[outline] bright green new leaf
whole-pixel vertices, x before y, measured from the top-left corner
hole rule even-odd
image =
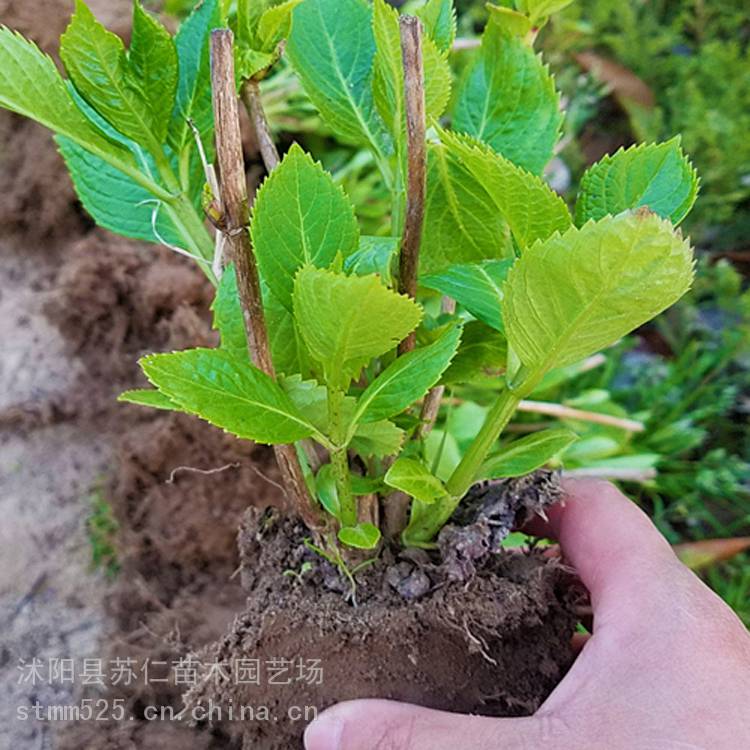
[[[439,272],[456,263],[468,263],[497,258],[514,256],[508,227],[493,199],[483,186],[452,152],[443,144],[429,143],[428,151],[427,191],[425,205],[425,217],[420,254],[420,273],[429,274]]]
[[[142,87],[134,75],[122,40],[100,24],[82,0],[76,0],[76,10],[66,31],[61,38],[60,54],[71,80],[82,97],[113,126],[124,135],[142,144],[160,142],[159,134],[163,125],[153,112]]]
[[[427,393],[430,388],[436,384],[454,357],[460,341],[462,330],[460,326],[451,326],[432,344],[415,350],[394,360],[364,391],[357,402],[357,410],[354,417],[355,422],[374,422],[394,416],[402,412]]]
[[[174,105],[178,80],[178,56],[174,41],[168,31],[152,16],[143,9],[140,0],[136,0],[133,7],[133,24],[131,45],[128,57],[131,81],[137,82],[143,92],[145,100],[151,112],[155,136],[161,142],[165,140]]]
[[[405,432],[388,420],[378,422],[359,424],[350,443],[350,448],[364,458],[376,457],[383,458],[398,454],[402,447],[405,436]]]
[[[519,38],[504,31],[495,23],[490,23],[486,28],[478,55],[465,74],[458,91],[453,120],[453,129],[480,139],[515,164],[539,175],[551,157],[560,132],[563,119],[553,78],[539,57]]]
[[[394,280],[394,271],[397,261],[401,241],[396,237],[361,236],[357,250],[346,258],[344,262],[344,269],[347,273],[362,276],[373,274],[378,274],[384,283],[389,286],[393,286]]]
[[[551,15],[562,10],[571,4],[575,0],[517,0],[517,7],[528,15],[533,26],[538,26],[545,21]]]
[[[529,248],[513,266],[504,287],[503,318],[509,344],[531,378],[539,377],[550,368],[571,364],[609,346],[677,301],[689,289],[693,275],[693,255],[689,244],[668,222],[642,209],[637,212],[606,218],[552,237]]]
[[[440,51],[444,53],[450,52],[455,41],[457,21],[455,8],[453,0],[426,0],[425,5],[416,10],[416,14],[421,20],[428,35],[435,43]]]
[[[240,302],[236,275],[234,267],[230,265],[226,267],[219,283],[211,308],[213,315],[213,328],[219,331],[221,340],[221,348],[235,356],[240,362],[249,358],[249,353],[243,313]]]
[[[237,49],[236,55],[236,78],[243,81],[258,77],[263,77],[258,75],[267,72],[278,60],[278,54],[274,52],[264,52],[245,47]]]
[[[441,139],[453,158],[459,160],[464,168],[485,189],[508,224],[515,239],[522,249],[540,239],[546,239],[555,232],[563,232],[571,226],[572,220],[564,201],[540,178],[516,166],[499,154],[465,136],[460,136],[441,130]]]
[[[180,407],[159,390],[151,389],[141,389],[137,390],[131,390],[123,392],[117,399],[120,402],[134,404],[163,410],[176,411],[183,411]]]
[[[580,226],[590,219],[598,220],[607,215],[616,215],[626,210],[646,207],[658,215],[671,220],[674,225],[679,224],[693,206],[698,193],[698,177],[690,162],[680,148],[680,138],[674,138],[662,144],[641,144],[605,157],[587,171],[582,179],[576,207],[576,223]]]
[[[128,167],[135,172],[135,163],[132,156],[126,149],[107,138],[89,121],[76,105],[65,83],[51,58],[41,52],[36,46],[8,28],[0,26],[0,106],[32,119],[100,157]]]
[[[424,503],[430,504],[447,495],[445,487],[441,481],[436,477],[419,461],[409,458],[398,458],[385,475],[385,482],[388,486],[406,493]]]
[[[338,535],[339,540],[346,545],[360,549],[370,550],[375,548],[379,543],[381,536],[380,530],[374,525],[370,523],[362,523],[354,527],[345,527],[339,530]]]
[[[304,380],[300,373],[283,377],[279,381],[282,388],[301,413],[323,434],[327,434],[329,425],[328,402],[328,390],[313,379]]]
[[[532,29],[532,24],[529,17],[517,11],[507,7],[488,4],[487,7],[490,13],[491,22],[495,24],[509,34],[521,37],[525,37]]]
[[[237,35],[238,43],[245,45],[251,48],[259,48],[258,31],[258,26],[263,15],[272,4],[270,0],[237,0]]]
[[[438,274],[422,276],[420,282],[423,286],[440,292],[450,297],[463,306],[475,317],[498,331],[503,332],[503,325],[501,312],[502,286],[513,263],[510,259],[498,261],[486,261],[476,264],[455,265]]]
[[[331,464],[326,464],[320,468],[315,477],[315,487],[318,498],[326,511],[336,518],[340,518],[341,508],[339,500],[333,468]]]
[[[500,451],[489,456],[481,467],[477,480],[496,479],[523,476],[541,468],[571,445],[578,439],[576,433],[566,429],[550,429],[524,437],[513,442]]]
[[[266,287],[263,295],[265,315],[273,363],[277,372],[289,375],[296,373],[301,373],[307,376],[311,371],[311,361],[295,323],[293,313],[284,306]]]
[[[142,358],[141,365],[150,382],[184,410],[197,415],[214,425],[241,438],[263,443],[284,444],[312,436],[316,429],[298,410],[280,386],[264,373],[247,363],[237,359],[227,352],[217,349],[194,349],[189,351],[153,355]]]
[[[179,61],[179,72],[175,105],[168,136],[169,143],[177,154],[190,153],[195,147],[193,134],[189,124],[190,120],[199,133],[209,161],[213,162],[213,131],[214,125],[210,77],[210,32],[222,25],[221,0],[204,0],[182,24],[175,38],[175,42]]]
[[[472,321],[465,325],[461,345],[451,365],[443,376],[442,382],[447,385],[460,385],[470,383],[480,383],[497,384],[505,372],[507,365],[507,343],[504,337],[481,321]]]
[[[311,355],[322,367],[325,379],[329,386],[345,390],[366,364],[396,347],[421,322],[422,314],[421,307],[409,298],[387,289],[376,276],[352,277],[306,266],[296,275],[294,293],[294,314],[297,325]]]
[[[292,20],[292,11],[303,0],[288,0],[268,9],[262,15],[258,24],[258,38],[262,46],[262,51],[271,51],[281,40],[286,38],[290,32]]]
[[[304,0],[293,12],[292,29],[287,45],[287,55],[299,77],[306,92],[327,123],[341,140],[355,144],[370,146],[381,159],[392,151],[392,144],[374,104],[372,86],[375,51],[375,43],[371,25],[371,8],[361,0]]]
[[[262,278],[279,302],[291,311],[295,275],[302,266],[311,265],[321,268],[327,268],[339,252],[344,258],[356,250],[359,238],[359,230],[353,208],[340,187],[336,186],[331,176],[296,144],[260,188],[254,205],[251,229],[254,247]]]

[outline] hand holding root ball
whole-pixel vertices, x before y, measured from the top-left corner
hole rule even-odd
[[[595,621],[593,636],[587,641],[569,673],[532,718],[496,719],[456,715],[385,701],[357,701],[341,704],[323,713],[306,731],[306,750],[527,750],[545,747],[549,750],[737,750],[750,747],[750,636],[730,608],[681,563],[645,514],[611,485],[599,481],[566,482],[567,500],[551,510],[549,524],[537,524],[532,531],[558,539],[566,559],[572,564],[591,593]]]

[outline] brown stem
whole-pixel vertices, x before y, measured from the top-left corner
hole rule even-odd
[[[422,27],[418,18],[410,16],[401,16],[400,21],[401,45],[404,73],[408,160],[406,214],[400,255],[399,290],[412,298],[416,298],[420,246],[421,242],[425,209],[426,179],[426,125],[424,79],[422,52]],[[399,353],[404,354],[415,349],[416,334],[412,333],[399,345]]]
[[[233,33],[227,29],[218,29],[211,33],[211,71],[216,134],[217,157],[220,171],[220,194],[224,216],[224,231],[231,258],[236,268],[240,299],[243,310],[247,337],[253,363],[271,377],[275,377],[265,321],[259,276],[248,227],[249,223],[248,196],[239,120],[238,100],[236,95],[233,46]],[[311,529],[322,528],[322,521],[310,495],[294,445],[280,445],[274,447],[287,495],[297,513]]]
[[[246,81],[241,88],[241,97],[250,119],[258,146],[266,169],[269,174],[279,163],[280,159],[279,154],[272,137],[262,104],[259,85],[257,81],[251,79]]]

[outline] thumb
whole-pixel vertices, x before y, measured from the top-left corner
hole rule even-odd
[[[518,750],[547,745],[552,737],[557,742],[564,727],[555,728],[555,734],[549,724],[555,720],[549,717],[508,719],[498,719],[461,715],[421,708],[400,703],[380,700],[359,700],[339,704],[321,714],[308,728],[304,737],[306,750],[457,750]],[[564,746],[555,743],[555,750]]]

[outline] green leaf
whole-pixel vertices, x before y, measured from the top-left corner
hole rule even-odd
[[[344,262],[344,270],[349,274],[364,276],[372,274],[378,274],[383,282],[390,287],[394,285],[394,270],[398,256],[400,244],[398,237],[361,236],[357,250],[346,258]]]
[[[158,390],[152,389],[142,389],[138,390],[131,390],[123,392],[117,399],[120,402],[129,403],[162,410],[177,411],[182,411],[178,405]]]
[[[236,50],[236,76],[238,80],[245,81],[256,77],[263,78],[259,74],[267,72],[279,59],[278,54],[274,52],[264,52],[244,47]]]
[[[443,376],[442,382],[447,385],[464,385],[470,383],[480,383],[497,384],[505,372],[507,365],[507,343],[504,337],[480,321],[473,321],[465,325],[461,345],[451,365]]]
[[[302,266],[310,264],[319,268],[327,268],[339,252],[344,258],[356,250],[359,239],[359,230],[352,205],[327,172],[298,146],[294,145],[260,188],[254,206],[251,227],[252,239],[262,278],[279,302],[291,311],[295,275]]]
[[[420,272],[428,274],[439,272],[456,263],[469,263],[489,259],[514,256],[507,224],[490,194],[450,149],[443,144],[429,143],[428,151],[427,194],[425,204],[425,217],[420,254]]]
[[[134,168],[135,162],[129,151],[104,136],[86,117],[76,105],[69,90],[52,60],[19,34],[0,25],[0,106],[32,119],[100,157],[107,156]]]
[[[424,6],[416,10],[416,14],[421,20],[427,33],[441,52],[446,53],[450,52],[455,41],[457,21],[455,8],[453,0],[427,0]]]
[[[507,7],[488,4],[487,7],[490,13],[491,22],[509,34],[521,37],[525,37],[532,29],[532,24],[529,18],[525,15],[517,11]]]
[[[140,362],[143,370],[151,383],[182,408],[239,437],[262,443],[286,444],[314,435],[315,428],[298,410],[287,395],[269,376],[247,363],[239,361],[226,351],[214,349],[194,349],[189,351],[153,355],[142,358]]]
[[[291,29],[292,19],[292,11],[303,0],[285,0],[287,1],[267,9],[260,18],[257,34],[263,51],[271,51],[280,41],[288,36]]]
[[[616,215],[625,210],[646,207],[658,215],[671,220],[673,224],[679,224],[693,206],[698,193],[698,180],[696,172],[682,151],[678,137],[665,143],[634,146],[626,150],[620,150],[612,156],[606,156],[587,171],[582,179],[576,207],[576,223],[580,226],[590,219],[600,219],[607,215]]]
[[[169,130],[168,141],[176,153],[182,154],[195,148],[193,134],[187,121],[192,121],[201,137],[209,162],[213,161],[214,152],[213,133],[214,125],[210,76],[210,39],[211,31],[222,26],[222,14],[219,0],[204,0],[181,25],[175,39],[179,63],[179,72],[175,106]]]
[[[539,376],[551,368],[571,364],[609,346],[677,301],[689,289],[693,276],[693,255],[689,244],[669,223],[642,209],[637,212],[606,218],[555,236],[528,249],[512,268],[504,288],[503,317],[510,346],[527,370]]]
[[[554,13],[558,12],[569,6],[574,0],[518,0],[517,4],[520,10],[528,14],[531,22],[535,27],[546,21],[547,18]]]
[[[289,375],[296,373],[309,374],[311,370],[311,361],[309,355],[295,323],[293,313],[284,306],[266,287],[263,296],[266,321],[273,363],[277,372]]]
[[[485,189],[508,224],[515,239],[522,249],[540,239],[546,239],[555,232],[563,232],[571,226],[572,220],[564,201],[540,178],[516,166],[499,154],[469,138],[441,130],[441,139],[454,159],[459,160],[467,172]]]
[[[124,135],[142,144],[153,144],[158,141],[161,124],[155,116],[140,84],[132,71],[122,39],[104,28],[81,0],[76,0],[76,10],[67,29],[61,38],[60,54],[70,78],[79,93],[109,123]]]
[[[463,306],[476,318],[486,323],[495,330],[503,332],[503,325],[501,311],[502,292],[501,288],[513,263],[510,259],[499,261],[488,261],[478,264],[455,265],[438,274],[424,276],[420,278],[420,283],[427,288],[435,290],[450,297]]]
[[[161,142],[165,139],[173,110],[178,80],[178,58],[175,43],[167,30],[153,17],[143,9],[140,0],[136,0],[133,7],[133,21],[132,38],[128,60],[131,77],[140,85],[146,102],[151,111],[155,136]]]
[[[550,429],[524,437],[513,442],[502,450],[489,456],[481,468],[476,481],[524,476],[542,467],[571,445],[578,439],[576,433],[566,429]]]
[[[406,433],[390,421],[384,420],[382,421],[358,425],[355,434],[350,443],[350,448],[364,458],[376,457],[383,458],[397,454],[401,449]]]
[[[381,532],[377,527],[370,523],[362,523],[354,527],[345,527],[339,530],[338,535],[339,540],[346,545],[360,549],[370,550],[375,548],[379,543],[381,536]]]
[[[328,393],[326,388],[313,379],[305,380],[299,373],[281,378],[279,382],[282,388],[300,412],[305,415],[308,421],[312,424],[323,434],[327,434],[329,425],[328,402]]]
[[[412,300],[386,288],[376,276],[352,277],[306,266],[296,276],[294,294],[294,314],[297,325],[312,357],[322,365],[326,384],[344,391],[366,364],[396,347],[398,343],[417,327],[422,317],[421,308]]]
[[[381,159],[392,151],[392,145],[384,125],[375,108],[372,91],[375,43],[371,25],[371,8],[361,0],[304,0],[293,12],[292,31],[287,42],[287,55],[299,77],[305,91],[326,122],[341,140],[358,145],[370,146]]]
[[[506,32],[495,23],[489,23],[484,33],[479,53],[467,71],[458,90],[453,120],[453,129],[480,139],[512,162],[536,174],[540,174],[552,156],[563,120],[554,81],[547,68],[533,50],[519,38]]]
[[[430,504],[448,494],[442,482],[436,477],[419,461],[409,458],[398,458],[385,475],[385,483],[389,486],[406,493],[424,503]]]
[[[257,32],[259,23],[262,16],[271,5],[271,0],[237,0],[237,32],[238,42],[245,44],[250,47],[258,47],[259,44]]]
[[[249,358],[249,352],[243,314],[239,296],[236,273],[233,264],[226,267],[219,283],[211,308],[213,315],[213,327],[220,332],[222,349],[237,357],[238,361]]]
[[[341,510],[332,464],[326,464],[320,468],[315,478],[315,487],[318,498],[326,511],[336,518],[340,518]]]
[[[462,330],[460,326],[451,326],[432,344],[415,350],[398,358],[383,371],[366,389],[359,398],[354,418],[355,422],[374,422],[394,416],[402,412],[427,393],[430,388],[436,384],[454,357],[460,341]]]

